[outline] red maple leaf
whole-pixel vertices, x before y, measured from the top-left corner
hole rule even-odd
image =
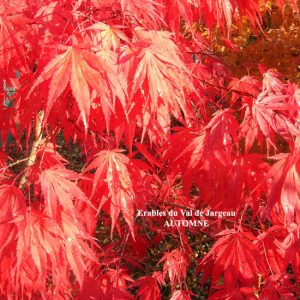
[[[300,155],[299,140],[297,139],[295,145],[290,153],[284,153],[272,158],[278,160],[272,167],[269,172],[268,177],[273,179],[271,183],[268,197],[269,203],[269,209],[273,207],[276,203],[280,203],[283,209],[285,216],[284,222],[288,223],[292,222],[296,218],[298,221],[300,218],[300,207],[299,202],[300,192],[298,183],[300,179],[300,175],[299,163]]]
[[[212,285],[213,287],[217,286],[221,275],[222,276],[224,285],[226,288],[233,287],[239,282],[248,286],[255,285],[259,271],[259,261],[260,257],[253,241],[255,238],[252,234],[245,232],[238,232],[234,230],[230,230],[226,229],[218,234],[220,237],[208,253],[202,260],[199,266],[199,270],[203,270],[204,274],[203,281],[208,275],[212,275]]]
[[[47,169],[41,173],[40,178],[41,188],[46,206],[45,210],[50,217],[56,218],[57,214],[58,206],[61,206],[64,211],[71,216],[76,220],[78,218],[78,214],[74,206],[74,200],[77,199],[86,203],[90,204],[87,197],[80,189],[72,180],[79,180],[80,176],[76,173],[60,166],[54,166]]]
[[[177,283],[180,284],[185,280],[186,276],[187,267],[189,263],[187,254],[183,252],[184,251],[180,248],[181,249],[176,249],[171,252],[168,252],[164,254],[164,256],[160,259],[159,263],[160,263],[164,262],[163,269],[163,277],[164,277],[168,274],[171,284],[172,288],[173,286],[174,288]]]
[[[161,274],[157,272],[154,272],[152,276],[145,276],[138,279],[134,284],[134,286],[138,286],[139,288],[137,293],[137,297],[142,300],[150,300],[155,299],[160,300],[161,298],[160,286],[161,282]]]
[[[101,57],[75,46],[71,47],[67,47],[64,53],[58,55],[47,64],[34,83],[29,92],[29,96],[34,89],[46,80],[50,80],[50,85],[45,115],[45,120],[47,120],[49,113],[57,99],[65,90],[69,82],[74,97],[80,111],[80,116],[87,131],[88,126],[91,102],[91,88],[97,92],[100,98],[102,103],[106,103],[104,107],[108,106],[114,112],[114,104],[115,90],[120,91],[116,94],[120,96],[120,100],[124,103],[125,96],[125,92],[119,87],[124,85],[119,81],[117,76]],[[108,121],[110,116],[106,116]]]
[[[191,291],[185,290],[178,290],[174,291],[170,299],[171,300],[190,300],[192,299],[191,296],[194,295]]]
[[[121,211],[132,233],[134,236],[133,223],[135,196],[129,169],[130,162],[129,158],[122,154],[123,150],[106,150],[100,151],[90,165],[86,168],[85,173],[96,168],[93,184],[92,196],[96,194],[96,190],[100,191],[101,199],[100,198],[99,208],[101,208],[107,203],[109,206],[109,213],[112,220],[112,224],[111,233],[112,233],[117,222],[118,217]]]

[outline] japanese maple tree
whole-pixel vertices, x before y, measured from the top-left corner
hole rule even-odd
[[[262,13],[269,9],[265,1],[247,0],[2,0],[0,4],[0,142],[0,299],[106,299],[177,300],[200,299],[200,290],[209,284],[208,299],[295,299],[299,296],[300,270],[300,89],[296,84],[284,80],[279,72],[260,65],[261,76],[234,77],[229,67],[211,52],[215,27],[219,29],[228,48],[237,51],[231,40],[231,28],[248,19],[254,30],[262,30]],[[224,211],[224,217],[210,216],[208,227],[178,226],[184,221],[194,222],[197,218],[186,211]],[[177,213],[172,220],[175,226],[165,226],[171,210]],[[297,0],[291,0],[287,5],[298,14]],[[284,14],[285,2],[278,0],[277,3]],[[195,287],[187,280],[192,276],[197,279]],[[226,216],[225,211],[234,211],[234,217]],[[141,212],[153,211],[152,217]]]

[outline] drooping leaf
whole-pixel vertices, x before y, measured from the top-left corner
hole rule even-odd
[[[184,253],[182,249],[176,249],[171,252],[168,252],[164,254],[164,255],[159,262],[160,263],[164,262],[163,269],[163,277],[164,277],[168,274],[169,280],[170,278],[171,286],[174,287],[177,283],[179,284],[185,281],[187,268],[189,263],[188,258],[186,253]]]
[[[276,235],[272,232],[275,228],[272,227],[271,230],[268,231],[259,236],[256,244],[258,250],[261,254],[262,259],[265,266],[264,268],[269,276],[269,273],[274,274],[282,274],[284,271],[284,256],[285,252],[284,248],[281,243],[276,237]]]
[[[235,287],[238,282],[250,286],[256,284],[257,275],[259,272],[259,256],[256,247],[253,242],[254,238],[250,233],[237,232],[233,230],[224,230],[218,234],[220,237],[201,262],[199,267],[204,273],[204,278],[210,275],[212,276],[212,286],[216,287],[221,275],[223,278],[225,288]]]
[[[47,64],[34,83],[28,94],[31,94],[34,89],[46,80],[50,80],[50,85],[46,109],[45,118],[47,119],[51,109],[59,96],[61,96],[69,83],[80,112],[80,116],[87,131],[89,120],[91,102],[91,88],[97,92],[102,101],[110,103],[109,106],[112,111],[114,110],[114,99],[116,94],[115,90],[116,89],[121,92],[117,94],[124,101],[125,94],[116,86],[122,86],[118,80],[118,76],[112,72],[112,69],[98,56],[85,50],[81,50],[80,48],[74,46],[72,47],[68,47],[63,53],[58,55]]]
[[[154,273],[153,276],[146,276],[138,279],[134,284],[134,286],[138,286],[139,288],[137,293],[137,297],[142,300],[150,300],[155,299],[160,300],[161,298],[161,294],[159,286],[159,279],[158,281],[159,275],[160,274]]]
[[[74,172],[60,166],[54,167],[47,169],[41,173],[40,178],[41,188],[46,206],[46,211],[51,217],[56,218],[57,214],[58,206],[61,206],[64,211],[75,219],[78,217],[76,209],[74,206],[74,200],[77,199],[86,203],[89,202],[86,196],[74,182],[71,181],[80,179],[80,176]]]
[[[5,8],[0,7],[0,69],[2,73],[7,72],[7,68],[10,62],[14,59],[14,64],[20,66],[18,67],[24,69],[26,66],[24,55],[24,49],[22,43],[24,40],[24,36],[20,35],[18,31],[18,27],[17,25],[18,21],[16,18],[16,22],[14,25],[12,17],[5,14],[11,14],[11,12],[5,10]],[[22,8],[26,7],[25,1],[23,1],[24,6]],[[15,10],[15,7],[10,7],[10,9]],[[2,85],[2,81],[0,84]]]
[[[299,161],[300,157],[299,144],[298,138],[294,147],[291,153],[288,153],[281,155],[280,159],[273,165],[269,172],[268,177],[273,179],[271,183],[268,197],[269,203],[269,208],[271,208],[277,203],[281,203],[285,216],[284,222],[291,223],[296,218],[298,221],[300,217],[300,208],[299,201],[300,197],[299,184],[298,185],[300,172],[299,169]]]
[[[157,120],[159,126],[166,132],[170,126],[170,114],[174,115],[177,119],[182,120],[182,114],[188,120],[192,115],[192,111],[191,106],[187,100],[186,94],[194,91],[188,70],[184,64],[178,48],[172,40],[170,34],[162,31],[146,31],[138,27],[135,31],[135,42],[133,47],[125,47],[122,51],[119,59],[120,63],[120,69],[127,73],[127,80],[131,83],[130,90],[131,105],[137,108],[133,111],[138,118],[138,123],[143,129],[144,134],[151,121]]]
[[[88,243],[92,238],[85,233],[84,229],[75,224],[72,218],[64,213],[60,212],[61,223],[59,227],[55,220],[44,214],[43,212],[31,209],[27,209],[19,218],[13,221],[18,230],[15,240],[10,241],[10,257],[8,269],[9,273],[5,274],[8,286],[6,288],[8,292],[10,290],[17,295],[22,295],[24,292],[29,298],[38,291],[45,297],[47,294],[47,288],[48,276],[51,276],[52,280],[56,287],[58,293],[71,286],[69,272],[72,271],[81,286],[89,264],[95,264],[97,260]]]
[[[96,170],[94,178],[92,195],[99,195],[96,191],[100,191],[100,198],[99,208],[101,208],[107,201],[109,205],[109,213],[112,220],[112,226],[111,233],[113,231],[120,213],[121,212],[130,229],[132,234],[134,234],[133,227],[133,222],[135,198],[135,193],[133,189],[132,180],[130,176],[130,160],[122,153],[122,150],[115,149],[117,150],[106,150],[100,151],[90,165],[86,168],[85,173],[95,168]]]
[[[1,207],[0,218],[0,227],[1,231],[0,238],[0,257],[2,256],[2,252],[5,251],[5,247],[9,247],[9,244],[13,242],[16,236],[17,232],[17,228],[14,223],[14,221],[22,217],[26,208],[26,201],[22,191],[15,187],[7,184],[0,184],[0,203]]]

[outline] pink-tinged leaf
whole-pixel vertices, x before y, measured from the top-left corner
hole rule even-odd
[[[4,12],[8,14],[16,13],[16,12],[20,13],[25,10],[28,6],[27,5],[26,0],[3,0],[0,5],[0,12],[1,14]]]
[[[89,120],[90,100],[90,96],[89,87],[86,76],[84,76],[85,72],[93,71],[93,69],[88,66],[76,52],[72,52],[72,65],[70,70],[71,74],[70,85],[74,96],[77,101],[78,106],[80,110],[82,118],[85,128],[87,128]]]
[[[162,1],[150,0],[146,2],[141,0],[120,0],[121,7],[122,11],[125,16],[134,17],[135,21],[140,22],[141,25],[151,25],[155,27],[164,23],[162,13],[163,6],[160,2]]]
[[[92,31],[93,35],[94,40],[95,39],[94,43],[98,44],[99,43],[100,44],[102,48],[116,51],[116,49],[120,47],[122,41],[128,43],[130,42],[129,38],[126,35],[122,29],[124,29],[124,26],[110,25],[100,22],[98,22],[86,28],[85,30],[90,31]]]
[[[285,90],[285,86],[283,82],[279,79],[282,75],[278,72],[276,70],[270,69],[263,71],[263,69],[261,69],[261,70],[263,74],[263,90],[276,93],[280,93]]]
[[[248,153],[256,140],[259,146],[262,146],[264,138],[263,133],[262,133],[256,120],[252,115],[251,111],[249,107],[246,107],[244,118],[243,122],[240,125],[241,135],[245,137],[245,152]]]
[[[299,135],[299,129],[297,125],[291,116],[285,116],[284,111],[289,111],[289,107],[286,103],[287,99],[286,95],[269,95],[265,92],[262,92],[254,103],[252,110],[253,115],[257,121],[259,125],[261,130],[266,137],[271,137],[271,131],[272,129],[283,137],[288,140],[294,135]]]
[[[54,166],[58,167],[59,166],[63,168],[69,162],[58,153],[59,148],[60,147],[56,146],[58,149],[56,149],[54,145],[52,143],[48,142],[43,146],[44,147],[39,147],[36,154],[37,156],[37,161],[40,161],[40,164],[42,164],[38,166],[43,168],[41,169],[49,169]],[[40,143],[44,145],[43,142]]]
[[[192,299],[191,296],[196,295],[191,292],[192,291],[186,290],[178,290],[174,291],[170,299],[171,300],[190,300]]]
[[[47,169],[41,173],[40,178],[41,188],[46,206],[46,211],[51,217],[56,218],[57,214],[58,206],[61,206],[64,211],[75,219],[79,216],[74,206],[74,200],[77,199],[85,203],[89,203],[89,201],[85,195],[80,189],[73,181],[80,179],[80,176],[74,172],[62,167],[58,165],[58,166]]]
[[[295,220],[300,220],[300,191],[298,183],[300,179],[300,153],[299,140],[297,137],[296,143],[291,152],[291,153],[285,155],[278,161],[273,165],[268,174],[268,178],[272,179],[269,192],[268,199],[268,205],[269,209],[273,207],[276,203],[280,203],[283,209],[285,216],[284,223],[290,223]]]
[[[282,136],[286,141],[291,141],[293,137],[299,135],[299,129],[297,125],[295,117],[290,112],[291,106],[288,101],[288,97],[286,94],[270,92],[267,90],[260,93],[253,103],[248,103],[245,105],[246,109],[245,117],[242,126],[243,131],[251,130],[253,134],[259,129],[266,138],[268,144],[275,146],[274,134],[276,133]],[[247,150],[253,143],[253,136],[247,143]],[[258,137],[259,133],[257,133]]]
[[[9,268],[11,271],[7,278],[9,285],[5,288],[9,289],[13,285],[13,291],[18,295],[26,294],[31,295],[38,291],[44,298],[47,294],[47,276],[51,275],[51,279],[58,294],[70,286],[70,271],[72,271],[81,286],[85,273],[90,265],[98,263],[96,257],[87,242],[92,242],[92,238],[86,233],[83,227],[78,224],[74,224],[73,218],[60,211],[60,224],[42,212],[32,209],[27,209],[19,219],[13,221],[18,230],[15,240],[10,241],[10,253],[5,255],[10,255]]]

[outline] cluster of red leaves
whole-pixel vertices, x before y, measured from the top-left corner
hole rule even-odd
[[[196,296],[186,285],[187,269],[193,265],[202,275],[202,283],[211,278],[210,299],[296,299],[300,278],[300,88],[289,82],[283,82],[278,72],[261,67],[262,79],[247,76],[238,80],[211,52],[205,40],[192,26],[197,22],[206,25],[210,32],[218,25],[229,35],[232,23],[247,17],[255,27],[261,26],[260,1],[224,0],[3,0],[0,4],[0,125],[2,145],[0,156],[0,295],[3,299],[161,299],[161,289],[169,284],[171,300],[187,300]],[[183,212],[187,208],[193,210],[235,211],[235,218],[209,218],[210,226],[203,228],[164,227],[168,217],[136,217],[136,210],[178,211],[177,221],[188,219]],[[66,140],[78,141],[85,156],[84,167],[77,173],[67,168],[68,162],[57,152],[56,137],[62,131]],[[216,240],[209,252],[198,260],[188,237],[197,236],[199,241],[204,234]],[[5,154],[8,134],[13,136],[18,147],[27,149],[28,157],[14,162]],[[159,258],[149,268],[147,264],[147,249],[157,248],[168,237],[178,242],[173,249],[161,249]],[[100,222],[111,229],[110,242],[104,245],[94,237]],[[23,162],[25,168],[16,175],[12,167]],[[289,2],[297,12],[296,1]],[[14,89],[14,95],[8,94],[8,87]],[[283,1],[277,1],[283,10]]]

